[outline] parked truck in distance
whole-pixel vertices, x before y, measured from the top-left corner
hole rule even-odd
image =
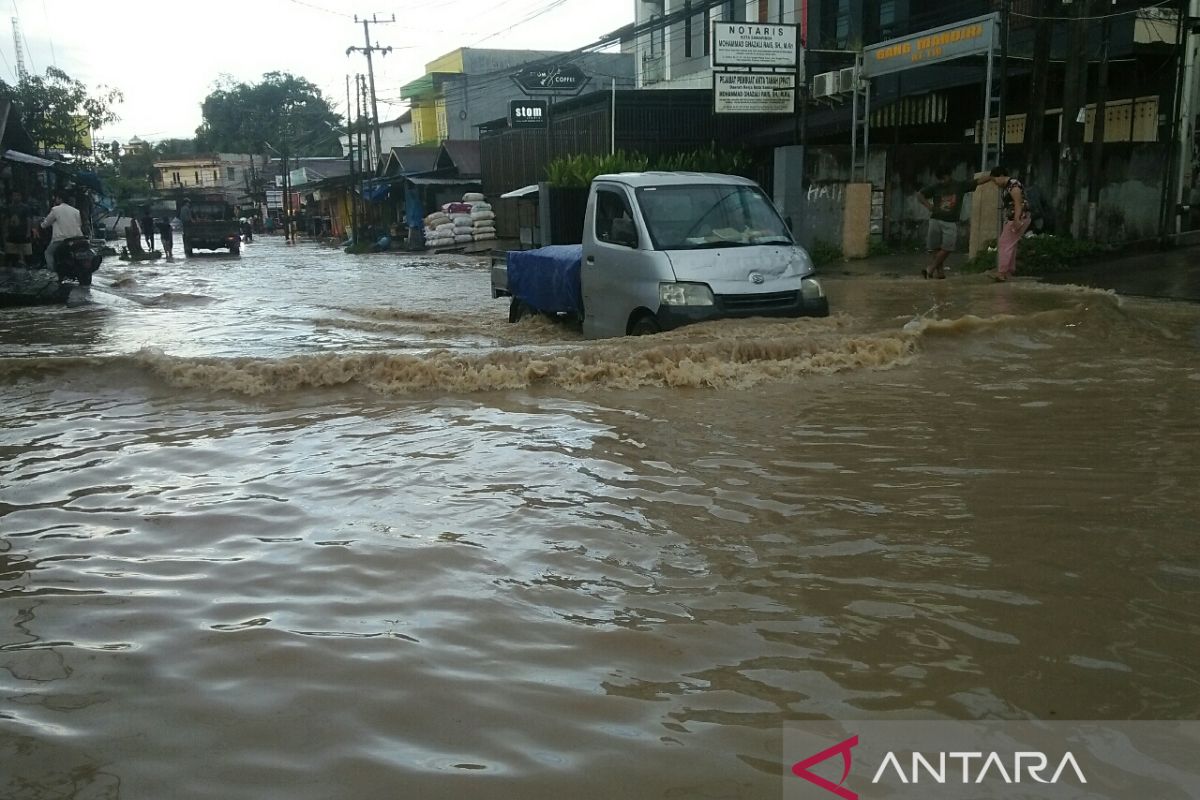
[[[510,252],[492,262],[492,297],[510,297],[510,322],[530,313],[573,316],[581,320],[585,337],[598,338],[649,334],[716,318],[828,316],[829,304],[807,252],[796,243],[788,227],[764,191],[751,180],[735,176],[699,173],[646,172],[598,176],[592,183],[587,204],[582,244]]]
[[[241,242],[241,227],[234,208],[222,194],[191,193],[185,196],[191,207],[191,220],[184,220],[181,212],[183,245],[185,254],[190,257],[196,249],[210,250],[227,249],[231,255],[239,255]],[[178,202],[181,209],[183,200]]]

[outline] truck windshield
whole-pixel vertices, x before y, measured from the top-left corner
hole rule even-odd
[[[682,250],[775,244],[793,245],[792,237],[778,213],[758,186],[715,184],[690,185],[648,187],[637,190],[640,207],[656,250]]]

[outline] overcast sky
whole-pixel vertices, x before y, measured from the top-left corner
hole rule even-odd
[[[201,121],[200,105],[222,73],[252,83],[269,71],[286,71],[314,82],[342,113],[346,104],[345,75],[366,71],[366,58],[359,53],[346,56],[346,47],[364,45],[363,25],[354,23],[354,14],[388,20],[395,14],[396,22],[371,26],[372,43],[395,48],[389,56],[375,56],[376,85],[384,120],[401,114],[399,86],[422,75],[426,62],[461,46],[513,49],[572,49],[633,21],[633,0],[191,0],[0,0],[4,18],[19,17],[26,68],[37,75],[53,64],[92,88],[100,84],[121,89],[126,99],[117,111],[123,119],[100,133],[103,140],[190,138]],[[11,28],[0,33],[0,78],[15,83],[17,66]]]

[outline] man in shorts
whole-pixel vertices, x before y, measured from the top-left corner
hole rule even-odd
[[[32,225],[30,208],[22,201],[21,193],[13,191],[11,195],[9,205],[4,209],[3,220],[5,238],[4,251],[6,264],[10,266],[28,266],[32,253]]]
[[[973,181],[959,182],[953,180],[949,169],[939,168],[936,174],[937,182],[921,190],[917,198],[931,213],[926,243],[927,251],[935,254],[931,267],[922,270],[923,278],[945,279],[944,264],[957,247],[959,220],[961,216],[964,195],[971,192],[987,178],[976,177]]]

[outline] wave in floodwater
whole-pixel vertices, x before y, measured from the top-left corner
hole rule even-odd
[[[389,394],[439,390],[465,393],[550,386],[577,391],[598,388],[632,389],[647,386],[736,388],[858,369],[888,369],[908,362],[916,354],[916,338],[901,332],[886,334],[851,334],[838,330],[842,323],[836,320],[799,320],[772,327],[771,338],[735,336],[721,325],[700,340],[691,328],[653,337],[620,339],[556,349],[505,348],[478,354],[441,349],[422,354],[379,353],[327,353],[275,359],[253,358],[185,358],[150,350],[103,358],[49,358],[0,361],[0,376],[8,378],[50,371],[128,371],[150,376],[175,388],[208,390],[254,396],[280,392],[356,385]]]
[[[178,389],[224,392],[248,396],[354,386],[390,395],[436,390],[463,393],[550,387],[572,391],[658,387],[735,389],[860,370],[885,370],[907,365],[918,357],[925,339],[943,342],[969,336],[999,335],[1007,331],[1051,335],[1087,324],[1093,336],[1097,330],[1107,333],[1129,321],[1115,298],[1089,296],[1070,306],[1020,314],[964,315],[952,318],[916,318],[892,330],[866,331],[855,318],[842,314],[823,319],[768,320],[725,320],[692,326],[650,337],[631,337],[591,342],[580,339],[578,332],[537,317],[515,325],[390,309],[356,310],[359,320],[321,319],[317,323],[399,332],[407,328],[446,332],[458,338],[490,336],[508,346],[430,347],[422,352],[400,351],[332,352],[281,357],[181,357],[150,348],[123,355],[88,357],[51,357],[0,360],[0,378],[89,370],[96,375],[132,373]],[[196,295],[171,295],[162,302],[199,304],[211,299]]]

